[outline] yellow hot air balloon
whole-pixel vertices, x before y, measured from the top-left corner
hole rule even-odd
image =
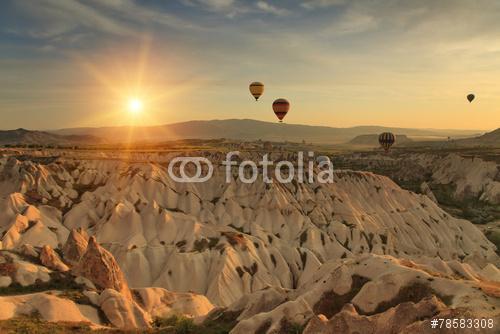
[[[255,99],[257,101],[264,91],[264,84],[260,82],[253,82],[249,85],[249,89],[251,93]]]

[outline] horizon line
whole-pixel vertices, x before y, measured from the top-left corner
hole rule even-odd
[[[446,128],[418,127],[408,127],[366,124],[341,127],[338,127],[326,125],[319,125],[295,123],[280,123],[248,118],[235,118],[221,119],[215,118],[217,119],[198,119],[168,123],[162,123],[151,125],[125,125],[127,124],[117,125],[91,126],[71,126],[58,128],[46,129],[42,128],[38,129],[21,127],[4,129],[0,129],[0,131],[13,131],[22,129],[30,131],[55,132],[63,130],[84,129],[124,128],[138,128],[157,127],[168,126],[193,122],[241,121],[251,121],[272,124],[278,124],[296,126],[314,127],[334,129],[347,129],[367,127],[392,128],[397,129],[427,130],[432,131],[467,131],[490,132],[499,128],[495,127],[488,129],[468,129]]]

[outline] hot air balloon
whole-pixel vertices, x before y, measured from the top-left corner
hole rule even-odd
[[[279,122],[281,122],[288,112],[290,108],[290,103],[285,99],[281,98],[274,101],[272,106],[275,114],[279,120]]]
[[[467,95],[467,99],[470,103],[475,99],[475,95],[473,94],[469,94]]]
[[[257,101],[264,91],[264,84],[260,82],[253,82],[249,85],[249,89],[251,93],[255,99]]]
[[[379,135],[379,143],[381,146],[385,151],[387,153],[392,145],[395,143],[395,137],[392,133],[388,132],[385,132]]]

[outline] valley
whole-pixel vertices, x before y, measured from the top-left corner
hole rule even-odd
[[[346,331],[362,330],[359,317],[381,330],[389,324],[376,319],[397,316],[409,304],[418,319],[407,315],[399,330],[410,332],[416,328],[429,329],[429,321],[433,316],[459,312],[498,319],[500,303],[498,285],[500,278],[498,249],[494,244],[498,226],[493,224],[498,214],[498,166],[494,159],[472,158],[454,153],[437,155],[419,152],[396,152],[386,155],[375,152],[329,154],[335,169],[332,184],[304,183],[266,184],[260,180],[248,185],[236,179],[226,184],[223,163],[225,150],[183,146],[173,150],[95,150],[6,148],[0,159],[0,283],[0,305],[8,311],[2,318],[37,315],[41,320],[56,321],[61,308],[72,307],[70,321],[90,323],[93,328],[154,329],[155,323],[165,330],[186,322],[205,333],[293,333],[294,328],[304,333],[314,333],[315,327],[334,328],[342,323]],[[167,164],[176,156],[206,156],[216,167],[213,177],[205,183],[176,183],[167,174]],[[273,161],[295,161],[297,144],[290,143],[269,153]],[[240,159],[258,161],[265,152],[256,142],[251,148],[241,146]],[[485,228],[484,234],[465,214],[465,209],[482,214],[473,214]],[[215,332],[205,326],[220,325],[219,317],[226,318],[225,328]],[[469,208],[459,205],[476,198]],[[396,327],[396,317],[388,323]]]

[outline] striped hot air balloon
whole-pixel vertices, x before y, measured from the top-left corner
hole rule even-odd
[[[379,143],[380,145],[385,151],[387,153],[392,145],[395,143],[395,137],[392,133],[388,132],[385,132],[379,135]]]
[[[253,82],[249,85],[249,89],[251,93],[255,99],[257,101],[264,91],[264,84],[260,82]]]
[[[290,108],[290,102],[285,99],[281,98],[274,101],[272,106],[275,114],[279,120],[279,122],[281,122],[288,112]]]

